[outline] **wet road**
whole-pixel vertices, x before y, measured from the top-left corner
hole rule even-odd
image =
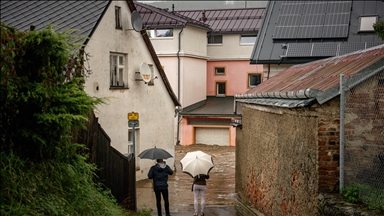
[[[193,215],[193,192],[191,192],[191,188],[193,179],[189,175],[182,173],[180,165],[180,160],[184,157],[187,152],[200,150],[212,156],[215,166],[210,173],[210,179],[207,180],[207,189],[206,200],[205,215],[220,215],[237,216],[242,215],[234,208],[236,195],[235,192],[235,147],[225,146],[214,146],[198,144],[187,146],[175,145],[175,171],[173,175],[169,177],[169,188],[170,210],[172,216],[181,215]],[[152,215],[157,215],[155,196],[152,187],[152,181],[147,179],[148,180],[137,181],[137,207],[139,210],[144,208],[149,209],[149,208],[153,209]]]

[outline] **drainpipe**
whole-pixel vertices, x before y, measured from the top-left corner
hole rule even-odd
[[[269,79],[270,73],[270,64],[268,64],[268,68],[267,81]]]
[[[178,44],[178,49],[177,53],[178,63],[178,99],[180,104],[181,104],[180,99],[180,65],[180,55],[179,55],[181,47],[181,33],[182,33],[185,26],[184,25],[181,29],[180,33],[179,31]],[[177,112],[178,121],[177,124],[177,138],[176,144],[179,145],[180,143],[179,136],[180,138],[180,123],[182,119],[182,118],[181,114],[180,116],[181,108],[180,106]]]
[[[340,166],[339,177],[340,175],[339,184],[339,192],[341,193],[343,187],[344,189],[344,74],[340,74],[340,151],[340,158],[339,156],[340,161],[339,162]]]

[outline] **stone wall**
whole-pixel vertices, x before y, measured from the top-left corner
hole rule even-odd
[[[336,98],[325,104],[321,105],[315,105],[310,108],[292,109],[277,108],[253,105],[243,104],[242,109],[242,128],[237,128],[236,159],[236,191],[241,201],[245,204],[254,207],[266,215],[317,215],[317,197],[320,191],[333,191],[338,189],[339,131],[339,99]]]

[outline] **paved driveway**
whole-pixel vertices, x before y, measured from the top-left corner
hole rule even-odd
[[[191,151],[200,150],[208,154],[212,155],[215,165],[210,174],[210,179],[207,180],[207,189],[205,215],[215,216],[216,215],[224,216],[241,215],[234,207],[235,203],[235,147],[223,146],[214,146],[198,144],[187,146],[175,145],[175,164],[176,168],[174,175],[170,176],[168,183],[169,185],[170,206],[171,216],[184,215],[193,215],[193,192],[191,192],[192,178],[188,175],[181,172],[180,159],[184,157],[187,152]],[[152,184],[151,180],[144,180],[137,182],[137,205],[138,209],[147,208],[153,209],[153,215],[157,215],[154,193],[152,189]]]

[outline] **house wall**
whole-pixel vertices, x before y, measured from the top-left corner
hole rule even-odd
[[[286,69],[292,66],[292,64],[279,64],[281,65],[275,64],[263,64],[263,68],[264,80],[266,80],[281,72]]]
[[[240,44],[240,35],[238,34],[224,34],[223,36],[223,40],[222,44],[209,44],[207,48],[207,53],[211,61],[212,60],[247,60],[249,61],[253,48],[254,44]]]
[[[207,46],[206,47],[207,40],[206,35],[207,31],[194,27],[188,26],[183,29],[181,34],[179,58],[177,56],[179,45],[179,33],[182,29],[173,29],[173,38],[152,38],[151,41],[154,47],[167,76],[176,95],[178,94],[178,80],[179,60],[180,62],[180,97],[179,99],[183,107],[191,105],[200,101],[205,100],[206,96],[206,76]]]
[[[240,199],[267,215],[317,215],[317,197],[319,191],[332,191],[337,190],[338,180],[338,143],[337,139],[339,130],[338,111],[339,105],[337,97],[331,101],[321,105],[315,105],[310,108],[294,109],[288,109],[242,104],[242,129],[237,128],[236,151],[236,191]]]
[[[234,94],[238,94],[249,90],[248,85],[248,73],[258,73],[262,74],[262,65],[251,65],[248,60],[240,60],[236,61],[232,60],[233,61],[207,61],[207,96],[216,96],[216,82],[219,81],[221,82],[226,81],[226,96],[233,96]],[[215,67],[225,67],[225,75],[215,75]]]
[[[139,32],[132,30],[119,30],[115,29],[115,18],[114,9],[115,5],[119,5],[122,11],[123,29],[132,29],[130,22],[130,13],[126,1],[112,1],[111,4],[86,47],[85,51],[91,56],[86,65],[89,64],[93,72],[91,76],[86,79],[85,90],[89,95],[98,97],[107,98],[106,104],[99,106],[95,113],[98,118],[99,122],[111,139],[111,145],[123,154],[127,153],[128,139],[128,126],[127,113],[134,111],[139,113],[139,135],[140,143],[136,147],[136,155],[142,151],[156,146],[164,149],[174,155],[174,114],[175,106],[164,84],[161,79],[154,80],[154,85],[147,85],[142,82],[135,81],[135,72],[140,70],[141,63],[154,64],[149,52]],[[110,52],[118,52],[127,56],[127,60],[125,64],[125,74],[123,75],[127,77],[128,88],[110,89],[110,62],[109,58]],[[136,163],[140,168],[137,172],[137,180],[146,179],[150,167],[154,162],[151,160],[138,158]],[[157,67],[153,66],[154,75],[160,77]],[[174,158],[166,161],[172,168],[174,164]]]

